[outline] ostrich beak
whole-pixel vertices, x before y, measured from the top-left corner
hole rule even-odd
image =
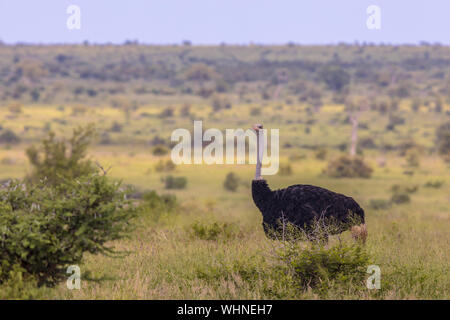
[[[263,129],[263,125],[261,124],[255,124],[252,126],[253,127],[251,128],[257,132],[261,129]]]

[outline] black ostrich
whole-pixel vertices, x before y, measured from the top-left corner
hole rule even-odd
[[[253,127],[257,135],[257,160],[255,177],[252,183],[252,196],[255,204],[261,212],[263,217],[263,227],[266,235],[271,238],[277,238],[277,233],[281,228],[283,224],[287,222],[306,232],[307,235],[312,233],[314,229],[314,225],[318,220],[323,224],[328,225],[333,224],[333,228],[330,228],[332,234],[337,234],[349,229],[351,229],[352,235],[355,239],[359,239],[364,242],[367,236],[367,232],[364,219],[364,211],[353,198],[319,187],[310,185],[293,185],[283,189],[272,191],[265,180],[261,177],[261,173],[263,144],[263,139],[260,139],[263,126],[256,123]]]

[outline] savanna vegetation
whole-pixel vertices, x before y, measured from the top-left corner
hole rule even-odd
[[[95,45],[86,44],[70,46],[0,45],[0,298],[81,299],[449,299],[450,129],[450,48],[439,44],[414,46],[377,46],[366,44],[327,46],[191,46]],[[300,183],[317,185],[354,197],[365,210],[369,235],[365,245],[353,241],[348,233],[332,237],[328,244],[300,241],[268,240],[262,232],[262,218],[251,200],[250,184],[255,169],[250,165],[174,165],[170,159],[172,131],[177,128],[192,130],[193,120],[203,120],[203,128],[248,128],[254,123],[263,123],[265,128],[280,128],[280,169],[277,175],[265,177],[274,188]],[[381,290],[368,290],[365,284],[369,264],[381,267]],[[75,264],[81,269],[81,290],[68,290],[66,267]]]

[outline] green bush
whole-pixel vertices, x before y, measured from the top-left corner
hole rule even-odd
[[[251,116],[257,116],[261,115],[261,108],[255,107],[253,108],[251,108],[250,113]]]
[[[418,151],[416,150],[411,149],[406,152],[406,161],[408,166],[411,167],[419,167],[420,165],[420,156]]]
[[[391,198],[391,202],[395,204],[402,204],[409,203],[410,201],[410,197],[408,194],[404,193],[394,193]]]
[[[239,185],[239,178],[232,172],[231,172],[227,174],[227,175],[223,185],[226,190],[234,192],[236,191]]]
[[[325,172],[328,175],[335,178],[341,178],[345,177],[350,178],[370,178],[372,173],[373,169],[366,164],[362,159],[357,157],[353,158],[346,156],[342,156],[338,158],[329,162],[328,166]]]
[[[162,156],[167,155],[169,151],[168,148],[163,145],[158,145],[154,147],[152,153],[155,156]]]
[[[216,95],[215,95],[212,100],[212,107],[215,112],[219,111],[223,109],[231,109],[232,105],[230,101],[226,98],[222,96]]]
[[[441,188],[444,184],[444,181],[442,180],[438,180],[434,181],[429,181],[425,183],[427,184],[423,185],[428,188],[433,188],[437,189]]]
[[[56,185],[67,179],[73,179],[94,173],[97,169],[90,160],[86,160],[87,150],[95,135],[95,131],[94,127],[90,125],[85,128],[81,127],[74,129],[72,137],[67,141],[63,139],[57,140],[54,133],[50,132],[48,138],[44,139],[40,150],[34,146],[30,147],[26,151],[27,156],[33,168],[32,172],[26,179],[32,183],[45,179],[49,184]]]
[[[117,132],[115,133],[122,132],[123,128],[123,127],[124,126],[116,121],[114,121],[109,130],[112,132]]]
[[[0,143],[3,143],[12,144],[20,142],[21,139],[11,130],[7,129],[0,134]]]
[[[327,150],[324,148],[320,148],[316,150],[314,156],[315,154],[315,158],[319,160],[325,160],[325,159],[327,155]]]
[[[159,209],[163,208],[169,211],[173,209],[177,206],[177,200],[176,195],[168,194],[159,195],[154,191],[147,191],[142,195],[143,204],[149,208],[152,209],[158,208]]]
[[[95,174],[71,180],[63,180],[56,186],[46,181],[41,181],[34,185],[27,185],[18,181],[11,181],[0,190],[0,223],[2,227],[0,239],[0,283],[8,279],[11,271],[18,266],[27,274],[34,276],[40,285],[53,285],[65,276],[66,266],[80,262],[84,252],[95,253],[112,253],[113,249],[106,246],[106,242],[123,237],[130,228],[129,220],[133,215],[133,209],[119,183],[109,181],[107,177]]]
[[[342,90],[346,86],[350,83],[350,75],[343,69],[338,65],[326,65],[320,70],[319,74],[319,78],[331,89],[338,92]]]
[[[418,185],[410,186],[403,186],[399,185],[395,184],[397,185],[392,185],[391,190],[392,193],[395,194],[411,194],[417,192],[417,191],[419,188],[419,186]]]
[[[286,275],[285,281],[292,286],[301,291],[304,291],[310,288],[322,297],[326,297],[328,291],[334,287],[342,287],[346,288],[353,287],[363,290],[367,267],[371,264],[370,257],[364,246],[360,244],[341,242],[328,246],[323,245],[316,243],[304,245],[300,242],[286,241],[281,247],[277,249],[276,254],[279,260],[281,269]]]
[[[170,107],[166,107],[168,108],[163,109],[159,115],[160,118],[166,118],[173,117],[174,115],[174,109]]]
[[[383,199],[372,199],[369,204],[370,208],[371,208],[375,210],[383,210],[388,209],[392,206],[391,205],[390,201]]]
[[[160,160],[154,167],[156,172],[170,172],[174,170],[175,170],[175,164],[170,160],[165,160],[167,161]]]
[[[187,182],[187,178],[185,177],[175,177],[171,175],[168,175],[164,180],[166,189],[182,189],[186,188]]]
[[[219,238],[223,238],[228,239],[234,236],[236,232],[234,225],[227,223],[221,223],[215,222],[212,224],[208,224],[202,223],[198,221],[191,225],[191,236],[204,240],[218,240]]]
[[[292,170],[292,166],[288,163],[281,163],[279,169],[279,174],[282,176],[287,176],[292,175],[293,171]]]
[[[450,122],[446,122],[439,126],[436,130],[436,144],[438,152],[446,161],[450,161]]]
[[[169,214],[175,213],[174,210],[178,205],[177,199],[175,195],[169,194],[158,195],[155,191],[146,191],[142,196],[142,201],[139,207],[139,212],[149,219],[154,223],[160,222],[161,217],[165,214],[171,213]]]
[[[1,284],[0,285],[0,300],[5,300],[18,299],[22,300],[35,299],[45,299],[48,294],[49,289],[45,287],[39,288],[36,280],[34,276],[27,274],[24,269],[17,265],[13,265],[6,278],[9,279]]]

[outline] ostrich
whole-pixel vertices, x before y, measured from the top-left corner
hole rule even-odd
[[[367,236],[367,232],[364,220],[364,211],[353,198],[342,195],[320,187],[309,185],[293,185],[284,189],[276,190],[271,190],[266,181],[261,176],[263,141],[260,137],[263,126],[257,123],[253,127],[257,135],[257,158],[255,178],[252,182],[252,196],[255,204],[261,212],[263,217],[263,226],[265,234],[270,238],[275,238],[277,234],[273,231],[279,231],[284,222],[288,222],[301,230],[305,231],[308,236],[312,235],[314,225],[317,221],[321,221],[325,226],[329,226],[331,221],[335,221],[332,227],[337,226],[337,228],[331,228],[331,234],[338,234],[350,228],[354,239],[358,239],[364,242]],[[328,237],[325,235],[325,239],[321,239],[326,241]]]

